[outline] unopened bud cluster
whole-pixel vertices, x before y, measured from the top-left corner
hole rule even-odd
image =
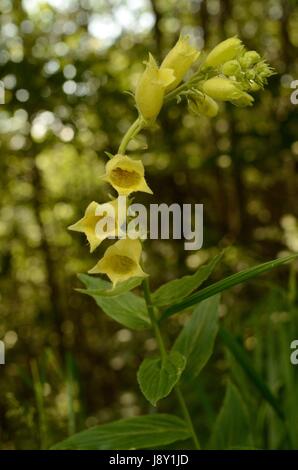
[[[236,37],[232,37],[218,44],[208,55],[203,65],[204,69],[209,71],[213,76],[204,81],[200,84],[201,90],[208,96],[217,101],[229,101],[235,105],[243,107],[252,105],[254,100],[253,96],[249,94],[263,88],[266,83],[268,78],[273,74],[273,70],[261,57],[256,51],[246,51],[240,39]],[[206,114],[203,109],[201,114]]]

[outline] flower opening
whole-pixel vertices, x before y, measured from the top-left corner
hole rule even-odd
[[[121,225],[124,214],[121,206],[119,215],[119,209],[118,198],[108,203],[100,204],[94,201],[89,204],[85,212],[84,217],[74,224],[68,227],[69,230],[80,232],[85,234],[90,245],[90,252],[93,252],[100,244],[104,240],[109,237],[114,237],[118,235],[121,229]],[[126,211],[126,206],[124,210]]]
[[[103,179],[108,182],[122,195],[128,195],[133,192],[140,191],[152,194],[151,190],[146,183],[144,175],[144,167],[142,162],[133,159],[125,155],[120,155],[118,154],[106,163],[106,173]]]
[[[90,274],[102,273],[107,275],[115,286],[118,282],[123,282],[133,277],[146,277],[147,275],[142,269],[140,265],[140,260],[142,248],[140,240],[133,240],[128,238],[126,239],[121,239],[107,249],[103,257],[98,262],[89,272]]]

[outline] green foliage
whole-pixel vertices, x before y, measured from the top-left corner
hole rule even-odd
[[[270,404],[277,414],[279,418],[284,419],[284,414],[280,406],[279,400],[275,397],[266,384],[263,379],[257,372],[252,365],[245,351],[242,346],[238,342],[227,330],[221,327],[219,331],[220,336],[225,345],[229,350],[243,369],[264,399]]]
[[[173,347],[173,351],[178,351],[187,359],[187,364],[182,377],[192,380],[198,376],[210,357],[213,351],[214,343],[218,330],[218,318],[219,302],[220,296],[216,295],[200,303],[194,310],[189,320],[184,327],[175,342]]]
[[[120,295],[125,293],[140,285],[143,279],[139,277],[131,278],[124,282],[119,283],[113,288],[112,283],[105,281],[101,279],[90,276],[83,274],[78,275],[79,279],[87,285],[96,286],[100,288],[76,289],[79,292],[84,293],[91,296],[108,297],[112,297]]]
[[[184,440],[190,437],[190,433],[183,421],[175,416],[164,414],[152,414],[143,416],[124,419],[106,424],[101,426],[97,426],[77,434],[55,445],[52,450],[65,450],[69,449],[82,450],[110,450],[141,449],[153,447],[157,448],[177,441]]]
[[[212,273],[217,264],[221,258],[221,255],[218,255],[211,260],[208,264],[200,267],[198,269],[194,274],[185,276],[179,279],[176,279],[167,283],[163,285],[154,292],[152,296],[153,303],[157,306],[160,307],[174,303],[182,300],[201,285]]]
[[[148,314],[143,299],[128,291],[138,286],[135,280],[113,289],[110,283],[86,276],[86,291],[96,302],[74,292],[77,272],[87,272],[95,262],[87,252],[84,236],[71,237],[66,228],[82,216],[88,202],[106,200],[106,192],[100,181],[108,157],[115,154],[122,136],[136,116],[133,99],[124,91],[132,90],[149,49],[159,62],[182,30],[186,30],[209,50],[226,36],[226,31],[237,32],[245,44],[264,55],[279,74],[269,79],[269,87],[257,96],[253,110],[221,104],[218,116],[211,119],[194,116],[187,112],[185,96],[181,95],[179,105],[165,106],[155,129],[147,130],[128,146],[132,157],[143,157],[155,202],[204,202],[204,247],[198,252],[186,253],[177,240],[146,242],[146,270],[151,273],[155,294],[171,289],[169,303],[157,303],[167,313],[182,312],[162,326],[170,347],[187,314],[182,311],[190,307],[195,310],[222,291],[221,325],[208,366],[193,384],[183,383],[183,390],[198,437],[204,445],[212,432],[227,379],[232,378],[238,389],[225,414],[224,435],[218,430],[215,446],[250,446],[242,425],[234,427],[243,438],[240,443],[231,427],[239,412],[246,424],[243,403],[253,417],[249,423],[256,448],[277,449],[298,449],[297,368],[289,362],[291,340],[298,338],[297,291],[297,261],[252,282],[238,277],[244,268],[297,251],[297,106],[290,103],[291,79],[297,78],[298,1],[263,1],[219,2],[220,9],[205,0],[193,7],[191,0],[173,2],[137,2],[140,7],[127,5],[133,23],[124,28],[119,15],[120,2],[78,2],[62,10],[44,2],[1,0],[0,4],[1,20],[1,79],[5,84],[5,103],[0,105],[0,196],[1,202],[0,245],[0,338],[7,346],[7,363],[0,371],[0,449],[41,449],[81,429],[121,417],[147,413],[150,406],[141,398],[135,378],[136,367],[146,353],[154,354]],[[169,439],[176,432],[176,439],[189,438],[190,432],[178,418],[172,417],[159,429],[155,424],[163,415],[152,415],[144,426],[142,449],[150,438],[152,446],[172,445]],[[230,248],[212,275],[212,284],[190,295],[189,286],[200,276],[196,268],[231,244]],[[101,38],[101,20],[111,22],[110,39]],[[164,407],[176,413],[175,394],[170,394]],[[180,278],[187,273],[185,285],[165,283],[169,278]],[[95,432],[90,448],[101,446],[102,434]],[[113,426],[104,448],[115,445]],[[75,434],[75,447],[85,446]],[[272,4],[278,5],[278,15],[273,14]],[[140,330],[133,337],[127,328]],[[192,362],[189,357],[183,377]],[[130,435],[124,447],[131,448]],[[133,443],[139,438],[137,431],[132,437]],[[144,23],[154,25],[141,30]],[[180,335],[192,321],[191,316]]]
[[[171,351],[164,360],[160,357],[154,358],[146,358],[142,363],[138,371],[137,378],[143,394],[152,405],[155,406],[159,400],[169,395],[173,388],[178,382],[186,364],[186,360],[184,356],[177,351]]]
[[[252,448],[253,446],[248,413],[241,397],[235,386],[230,383],[229,382],[223,404],[216,420],[210,442],[208,447],[211,449],[223,450],[236,449],[243,449]]]
[[[89,291],[89,289],[103,290],[107,291],[110,287],[108,283],[99,278],[93,278],[89,276],[81,274],[80,279],[86,286],[88,289],[84,292],[92,297],[93,297],[99,307],[111,318],[125,326],[132,329],[139,330],[149,328],[150,325],[144,300],[131,292],[126,292],[126,293],[111,297],[92,294]]]
[[[162,319],[170,316],[176,313],[196,304],[209,297],[221,292],[234,286],[242,283],[282,265],[297,258],[298,254],[294,254],[278,259],[257,265],[223,279],[203,289],[189,297],[183,301],[173,305],[164,311]]]

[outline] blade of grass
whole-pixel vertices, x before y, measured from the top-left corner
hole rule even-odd
[[[44,403],[43,390],[43,386],[40,379],[40,375],[38,366],[37,361],[34,359],[30,361],[30,365],[35,396],[37,412],[38,416],[39,438],[40,449],[44,451],[47,447],[47,428],[45,412]]]
[[[182,301],[172,305],[163,311],[160,321],[196,304],[216,294],[248,280],[273,269],[283,264],[296,258],[298,254],[295,254],[261,264],[234,274],[211,285],[191,295]]]
[[[66,357],[67,381],[67,392],[68,414],[68,434],[69,436],[73,435],[76,431],[76,421],[74,407],[74,369],[73,358],[70,352],[66,352]]]
[[[255,386],[258,390],[263,398],[268,402],[275,411],[280,419],[283,420],[285,419],[283,411],[277,398],[273,394],[257,372],[252,365],[250,360],[245,351],[237,340],[233,336],[230,332],[222,327],[220,327],[219,331],[219,335],[225,345],[243,369],[251,381]]]

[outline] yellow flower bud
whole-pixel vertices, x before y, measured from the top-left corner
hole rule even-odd
[[[244,107],[253,105],[254,99],[252,96],[245,92],[243,92],[243,93],[238,99],[232,100],[231,99],[231,103],[238,107]]]
[[[100,244],[103,240],[110,236],[117,236],[121,224],[121,220],[124,218],[125,214],[121,214],[119,219],[118,206],[118,198],[108,203],[100,204],[94,201],[89,204],[85,212],[84,217],[74,224],[68,227],[69,230],[85,233],[85,234],[90,245],[90,252],[93,252]],[[101,221],[106,221],[105,229],[98,232],[96,229],[96,225]]]
[[[199,58],[200,52],[190,45],[189,40],[189,36],[180,36],[180,37],[176,44],[169,52],[164,59],[162,63],[160,69],[166,68],[174,70],[175,80],[170,83],[166,88],[166,92],[167,92],[177,87],[177,86],[182,80],[185,75],[194,62]]]
[[[192,99],[189,103],[189,110],[194,114],[200,114],[204,115],[208,117],[215,117],[218,113],[219,108],[217,103],[210,97],[206,95],[201,96],[203,97],[199,97],[195,99]]]
[[[136,88],[135,97],[137,108],[145,120],[150,121],[154,121],[159,113],[163,103],[165,90],[167,86],[175,80],[175,78],[173,70],[166,68],[160,69],[152,55],[149,53],[149,59],[146,64],[146,68],[142,75],[141,75]]]
[[[240,60],[241,64],[244,68],[248,68],[252,66],[261,61],[261,56],[255,51],[247,51]]]
[[[241,99],[246,101],[247,105],[252,104],[254,98],[244,92],[235,81],[222,77],[217,76],[210,79],[204,82],[203,87],[203,91],[212,98],[216,100],[223,101],[231,101],[235,102]]]
[[[152,194],[151,190],[146,183],[144,176],[144,167],[142,162],[138,160],[134,160],[126,155],[117,154],[110,160],[106,163],[106,173],[103,178],[104,180],[108,182],[118,191],[119,195],[128,195],[133,192],[140,191]]]
[[[226,62],[235,58],[243,51],[243,47],[242,43],[240,39],[236,37],[232,37],[225,40],[220,43],[211,51],[207,57],[205,62],[205,66],[212,67],[218,67]]]
[[[222,67],[222,72],[227,76],[237,76],[241,71],[241,67],[238,61],[236,60],[230,60],[232,61],[227,61]]]
[[[107,275],[115,286],[118,282],[122,282],[134,277],[146,277],[147,275],[142,269],[140,265],[140,260],[142,249],[141,241],[127,238],[128,239],[121,239],[107,249],[103,257],[98,262],[89,272],[91,274],[102,273]]]

